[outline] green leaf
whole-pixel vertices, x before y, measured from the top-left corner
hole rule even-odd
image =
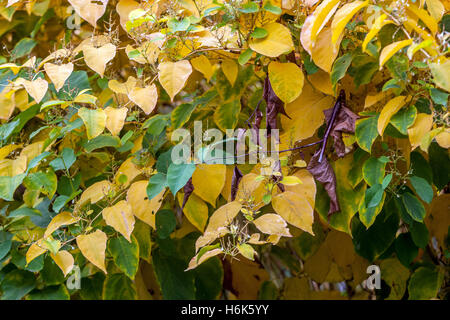
[[[183,103],[175,108],[172,112],[171,115],[171,119],[172,127],[175,129],[182,127],[190,118],[192,113],[194,110],[196,106],[193,104]]]
[[[11,248],[12,242],[11,240],[13,236],[14,235],[10,233],[5,231],[0,231],[0,260],[4,258],[9,252]]]
[[[122,235],[117,238],[113,238],[109,240],[108,245],[109,252],[110,252],[117,267],[127,275],[130,279],[134,280],[136,274],[139,266],[139,246],[138,242],[134,236],[131,236],[131,243],[126,239]]]
[[[253,31],[251,35],[251,37],[252,37],[256,39],[260,39],[265,38],[268,34],[267,30],[263,29],[265,28],[256,27]]]
[[[245,65],[251,58],[253,54],[253,51],[251,49],[247,49],[241,53],[238,59],[238,63],[241,65]]]
[[[441,148],[436,142],[432,142],[428,150],[429,158],[429,162],[431,166],[433,174],[433,182],[437,188],[439,190],[443,189],[450,181],[450,158],[447,149]]]
[[[333,86],[334,87],[338,81],[344,77],[347,71],[347,70],[351,63],[353,58],[352,53],[349,52],[340,57],[334,62],[330,77],[331,77],[331,82]]]
[[[48,172],[38,172],[30,174],[25,178],[24,183],[27,188],[31,190],[41,191],[45,194],[51,199],[55,193],[57,188],[57,177],[51,168]]]
[[[136,288],[132,280],[123,274],[119,273],[114,274],[108,274],[104,282],[103,287],[103,294],[102,296],[103,300],[137,300],[137,293]]]
[[[35,278],[33,273],[21,270],[13,270],[7,274],[3,280],[0,285],[0,290],[4,293],[0,296],[1,300],[19,300],[21,299],[32,290],[36,287]]]
[[[69,148],[64,148],[61,153],[59,157],[50,162],[50,166],[52,166],[55,171],[60,170],[67,170],[75,163],[76,159],[75,153],[74,153],[73,149]]]
[[[402,201],[408,213],[415,221],[422,222],[426,214],[425,208],[424,207],[422,203],[418,200],[416,196],[409,192],[406,192],[402,194]]]
[[[413,273],[409,281],[408,288],[409,296],[409,300],[428,300],[436,297],[438,291],[442,285],[443,277],[438,271],[425,267],[420,267]]]
[[[167,184],[174,196],[181,188],[185,186],[188,181],[191,177],[196,168],[194,164],[178,164],[172,163],[169,167],[167,173]]]
[[[265,10],[276,15],[281,15],[282,11],[283,10],[279,7],[272,4],[270,0],[266,2],[263,8]]]
[[[259,6],[255,3],[250,1],[250,2],[243,4],[241,8],[238,8],[238,10],[244,13],[255,13],[259,11]]]
[[[70,295],[67,289],[64,285],[61,285],[57,286],[53,286],[47,287],[42,290],[37,290],[32,292],[27,296],[27,300],[70,300]]]
[[[24,38],[17,42],[17,43],[11,53],[12,59],[18,59],[30,54],[33,49],[37,44],[38,43],[34,40],[30,38]]]
[[[103,272],[96,272],[93,276],[89,277],[83,277],[81,280],[81,286],[80,295],[83,300],[102,300],[103,283],[104,285],[105,276]]]
[[[162,190],[168,186],[167,182],[167,178],[165,174],[158,172],[158,173],[154,175],[149,179],[149,183],[146,190],[148,196],[148,200],[150,200],[157,196]]]
[[[418,253],[418,249],[415,245],[411,237],[411,233],[401,233],[395,241],[395,248],[397,256],[400,261],[405,267],[409,267],[412,261],[414,260]]]
[[[420,197],[422,200],[430,204],[433,198],[433,190],[429,183],[423,178],[415,176],[411,176],[410,178],[409,176],[410,181],[416,192]]]
[[[47,255],[44,260],[44,266],[42,269],[40,273],[43,281],[44,281],[46,285],[57,285],[62,284],[65,280],[64,274],[63,273],[59,267],[50,256],[51,255]]]
[[[166,209],[162,209],[164,210],[159,210],[156,214],[155,221],[156,229],[158,236],[160,239],[164,239],[170,236],[171,233],[175,230],[176,224],[175,213],[174,215],[173,211]]]
[[[379,114],[375,116],[363,119],[356,120],[356,127],[355,132],[356,140],[359,146],[364,150],[371,153],[371,148],[373,143],[378,136],[377,126]]]
[[[366,190],[365,199],[367,209],[368,208],[375,207],[380,203],[383,196],[384,191],[382,185],[378,183],[374,185]]]
[[[195,295],[195,299],[200,300],[209,300],[218,299],[221,294],[224,274],[222,263],[218,257],[213,257],[204,262],[193,271],[195,274],[195,286],[196,290]]]
[[[433,174],[432,169],[430,165],[420,152],[416,151],[412,152],[411,151],[410,158],[412,174],[419,177],[423,178],[429,182],[431,184],[433,181]]]
[[[13,177],[5,176],[1,176],[0,179],[0,198],[5,200],[8,201],[13,201],[13,197],[14,193],[17,188],[22,182],[27,174],[24,173],[20,174]]]
[[[380,161],[380,159],[372,157],[371,157],[365,161],[362,170],[364,180],[366,181],[368,185],[372,186],[376,184],[381,184],[383,181],[385,170],[386,163],[384,161]]]
[[[447,106],[449,95],[449,94],[444,92],[440,90],[435,88],[431,88],[430,90],[430,94],[431,98],[435,103],[440,105]]]
[[[214,115],[214,120],[218,127],[224,132],[228,129],[234,129],[238,122],[239,118],[239,114],[241,110],[241,104],[239,99],[233,99],[232,101],[227,103],[223,104],[216,108]]]
[[[394,114],[390,120],[390,124],[392,124],[398,131],[404,135],[407,135],[407,129],[414,124],[417,114],[417,110],[414,105],[413,107],[412,105],[407,108],[404,108],[395,114]]]
[[[133,232],[133,236],[135,237],[138,242],[139,246],[139,257],[145,260],[149,263],[151,262],[151,249],[152,245],[151,238],[151,230],[149,225],[139,220],[136,220]]]
[[[425,224],[423,223],[419,223],[415,221],[414,220],[410,226],[410,231],[412,238],[412,239],[417,247],[421,248],[425,248],[428,243],[429,237],[429,233],[427,228]]]
[[[110,135],[108,134],[102,134],[88,141],[83,145],[85,149],[88,153],[94,151],[94,150],[106,147],[112,147],[116,148],[120,146],[121,142],[119,137]]]
[[[403,296],[406,290],[407,280],[409,279],[410,271],[401,264],[398,259],[394,258],[388,258],[390,259],[383,260],[380,265],[382,279],[388,284],[391,289],[387,300],[400,300]]]

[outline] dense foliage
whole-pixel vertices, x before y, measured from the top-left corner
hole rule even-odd
[[[450,3],[446,0],[368,0],[364,1],[312,0],[1,0],[0,5],[0,259],[0,298],[5,299],[412,299],[448,299],[450,134],[447,105],[450,91],[449,37],[450,33]],[[261,151],[256,165],[232,153],[216,154],[214,149],[238,138],[229,136],[214,139],[202,132],[214,128],[225,134],[228,129],[235,129],[239,137],[265,129],[242,145],[244,152]],[[193,151],[188,162],[176,163],[171,152],[181,144],[171,135],[182,127],[192,133],[184,142]],[[381,289],[373,289],[366,281],[370,264],[381,269]],[[271,136],[270,147],[279,146],[279,155],[262,146],[267,134]],[[200,146],[194,150],[194,131],[200,123]],[[225,164],[210,159],[225,158]]]

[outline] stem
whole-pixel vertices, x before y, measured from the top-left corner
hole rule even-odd
[[[323,144],[322,144],[319,158],[318,162],[320,163],[322,160],[323,156],[331,130],[333,126],[337,115],[340,109],[342,102],[345,101],[345,93],[342,89],[337,100],[333,108],[332,114],[325,133],[323,140]]]

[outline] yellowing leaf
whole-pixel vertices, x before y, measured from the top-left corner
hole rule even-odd
[[[429,63],[429,65],[431,72],[433,76],[433,80],[437,86],[449,92],[450,92],[450,60],[447,60],[441,63]]]
[[[149,201],[146,190],[148,182],[147,180],[141,180],[133,183],[130,187],[127,193],[127,202],[131,205],[132,211],[135,216],[155,229],[155,214],[159,209],[162,203],[162,200],[164,195],[165,189],[159,194]]]
[[[309,81],[313,86],[315,88],[327,95],[333,96],[335,95],[331,81],[330,74],[324,71],[319,69],[318,71],[313,74],[307,76],[307,77]]]
[[[365,1],[354,1],[345,5],[338,10],[335,15],[333,19],[331,27],[332,31],[332,41],[334,45],[337,42],[343,32],[345,27],[348,23],[358,11],[365,7],[369,4],[369,0]]]
[[[83,107],[78,110],[78,114],[83,121],[85,125],[87,133],[87,136],[89,140],[94,138],[101,134],[104,130],[106,125],[106,112],[102,109],[90,109]]]
[[[194,194],[191,194],[183,209],[183,212],[185,216],[189,221],[192,225],[202,232],[204,231],[208,218],[208,206],[201,198]],[[181,206],[183,202],[183,194],[179,193],[177,195],[178,201]]]
[[[325,27],[320,33],[313,47],[312,46],[311,56],[315,64],[323,70],[330,74],[332,67],[333,63],[339,53],[339,49],[340,43],[342,36],[334,43],[331,41],[332,31],[330,27]]]
[[[69,225],[79,221],[79,217],[75,217],[71,212],[63,212],[52,218],[52,219],[48,225],[46,230],[44,234],[44,238],[45,238],[49,237],[52,233],[60,227],[64,225]]]
[[[380,54],[380,60],[379,64],[380,66],[380,70],[381,70],[384,64],[396,53],[403,48],[412,44],[414,40],[410,39],[407,39],[409,40],[398,41],[384,47]]]
[[[236,197],[237,200],[244,199],[249,199],[252,195],[255,204],[261,204],[255,208],[260,208],[263,204],[262,199],[265,193],[266,193],[264,183],[256,179],[258,175],[254,173],[249,173],[244,175],[241,180],[238,187],[238,191]]]
[[[288,230],[286,221],[280,216],[276,214],[269,213],[261,216],[253,221],[256,227],[262,232],[266,234],[272,235],[273,234],[282,236],[291,237],[291,235]]]
[[[237,244],[236,246],[240,254],[246,258],[253,261],[254,260],[254,256],[257,254],[256,252],[251,245],[244,243],[240,244]]]
[[[318,35],[323,27],[329,20],[336,10],[341,0],[325,0],[318,6],[313,13],[314,20],[311,26],[311,42],[314,43]]]
[[[40,78],[30,81],[22,78],[18,78],[20,79],[16,80],[16,84],[23,85],[28,94],[37,102],[35,103],[40,103],[40,102],[45,95],[47,91],[48,87],[48,83],[44,79]]]
[[[291,186],[286,186],[286,191],[290,191],[297,194],[299,197],[306,198],[312,208],[314,208],[315,202],[316,190],[316,186],[315,181],[312,175],[305,168],[294,173],[293,176],[297,177],[302,183]]]
[[[104,73],[106,66],[106,64],[114,58],[116,53],[116,46],[110,43],[108,43],[100,47],[96,47],[92,45],[85,45],[83,48],[83,53],[85,62],[87,66],[99,74],[103,78]]]
[[[155,107],[157,103],[158,97],[158,93],[155,84],[151,84],[151,85],[144,88],[134,87],[128,95],[129,99],[141,108],[147,115],[151,113]]]
[[[221,64],[223,73],[233,87],[238,74],[238,70],[239,71],[237,63],[234,60],[230,59],[225,59],[227,60],[223,60]]]
[[[192,68],[190,63],[186,60],[182,60],[175,62],[164,62],[159,64],[159,74],[158,72],[159,81],[170,97],[172,101],[177,93],[179,93],[184,87],[187,80],[192,72]]]
[[[301,93],[303,88],[304,80],[304,76],[302,71],[296,64],[288,62],[289,63],[281,63],[274,61],[269,64],[268,71],[270,82],[273,89],[276,95],[285,103],[289,103],[295,100]]]
[[[447,130],[440,133],[435,136],[436,141],[442,148],[446,149],[450,148],[450,132]]]
[[[431,130],[433,123],[433,115],[429,114],[421,113],[417,115],[414,125],[408,129],[408,134],[411,145],[411,149],[413,150],[420,145],[423,137]]]
[[[86,259],[100,269],[105,273],[107,273],[105,265],[105,254],[107,241],[107,237],[105,233],[100,230],[96,230],[96,231],[87,235],[80,235],[76,237],[76,242],[81,252]]]
[[[59,267],[62,271],[65,277],[66,275],[70,273],[73,268],[74,264],[74,259],[72,255],[67,251],[65,250],[61,250],[55,254],[51,253],[50,256]]]
[[[0,119],[3,120],[8,120],[12,114],[15,108],[14,90],[7,94],[3,93],[0,93]],[[27,97],[28,99],[28,94]]]
[[[435,21],[440,21],[445,13],[445,8],[443,4],[438,0],[425,0],[425,1],[427,5],[427,9],[431,16],[432,17],[433,17]]]
[[[269,24],[262,26],[268,33],[267,37],[260,39],[251,39],[249,43],[250,48],[254,51],[263,55],[270,57],[277,57],[285,53],[292,51],[294,47],[290,32],[288,28],[283,25],[279,23],[274,22]]]
[[[108,0],[100,0],[96,1],[86,0],[68,0],[78,15],[91,24],[95,29],[97,20],[102,17],[105,12]]]
[[[417,6],[411,3],[404,7],[406,8],[406,12],[411,15],[415,18],[422,20],[427,27],[431,32],[433,35],[437,33],[438,29],[438,25],[436,20],[428,14],[426,10],[418,8]]]
[[[33,243],[29,248],[26,254],[26,263],[28,264],[33,260],[41,255],[47,251],[47,249],[43,244],[43,239],[41,239],[36,242]]]
[[[125,187],[129,185],[133,180],[136,177],[141,173],[141,171],[137,166],[137,165],[133,163],[133,158],[131,157],[129,158],[123,162],[117,171],[115,176],[115,180],[116,184],[123,184]],[[126,181],[122,183],[123,176],[126,176]]]
[[[276,212],[289,223],[313,235],[314,235],[312,228],[313,221],[314,217],[313,213],[313,209],[306,198],[299,197],[296,193],[290,191],[286,191],[273,197],[272,201],[272,205]]]
[[[20,144],[10,144],[5,146],[1,148],[0,149],[0,160],[2,160],[6,157],[13,151],[22,147],[22,145]]]
[[[93,204],[99,201],[105,197],[110,192],[113,190],[113,186],[108,180],[104,180],[95,183],[87,188],[82,194],[77,204],[80,207],[89,202]]]
[[[104,111],[106,115],[106,128],[110,131],[112,135],[117,136],[123,128],[127,114],[128,110],[126,107],[116,108],[110,107],[106,107]]]
[[[50,79],[54,85],[57,92],[63,87],[65,82],[71,74],[73,70],[73,66],[74,67],[72,63],[63,64],[59,65],[51,63],[45,63],[44,65],[44,69]]]
[[[242,206],[239,202],[233,201],[222,206],[215,211],[211,216],[207,227],[204,234],[215,231],[220,228],[228,226],[240,211]]]
[[[129,77],[128,77],[126,82],[122,83],[114,79],[115,80],[110,80],[108,83],[108,87],[115,93],[128,95],[131,91],[136,85],[137,83],[137,79],[131,76]]]
[[[214,69],[211,63],[205,55],[201,55],[197,57],[190,60],[191,63],[194,68],[195,69],[200,72],[204,75],[207,81],[209,81],[212,76],[214,72]]]
[[[294,176],[284,176],[281,182],[283,184],[287,186],[293,186],[298,184],[302,184],[302,182],[298,177]]]
[[[194,186],[194,193],[205,201],[209,203],[214,207],[216,206],[216,200],[219,195],[224,187],[226,172],[226,166],[221,164],[201,164],[197,166],[197,167],[192,176],[192,182]]]
[[[308,53],[311,57],[312,51],[311,30],[315,18],[313,14],[310,14],[306,19],[301,29],[300,40],[302,46]]]
[[[195,268],[210,258],[218,255],[224,252],[223,251],[223,250],[219,248],[215,248],[217,249],[210,250],[200,256],[200,258],[198,257],[200,253],[194,256],[190,261],[188,267],[185,271],[191,270]]]
[[[366,36],[363,42],[362,47],[362,51],[366,53],[367,46],[373,38],[377,35],[381,28],[387,24],[392,23],[394,23],[392,21],[388,20],[386,20],[387,16],[386,14],[381,14],[375,21],[371,27],[369,32]]]
[[[397,96],[388,102],[383,108],[381,112],[378,120],[378,124],[377,128],[380,135],[381,137],[383,134],[385,129],[389,123],[390,120],[392,116],[396,113],[402,108],[406,101],[406,97],[404,96]]]
[[[117,231],[123,235],[131,243],[131,234],[134,228],[135,220],[133,215],[131,206],[124,200],[122,200],[110,207],[108,207],[102,210],[102,214],[106,224],[112,227]]]
[[[126,32],[127,29],[126,26],[126,22],[129,21],[129,14],[134,10],[139,8],[139,3],[133,0],[121,0],[117,3],[116,8],[116,10],[120,17],[120,23],[123,28]]]

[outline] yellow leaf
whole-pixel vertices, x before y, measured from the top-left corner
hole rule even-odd
[[[354,1],[345,5],[338,10],[335,15],[333,19],[331,27],[332,31],[332,41],[334,45],[337,42],[345,28],[348,23],[358,11],[365,7],[369,4],[369,0],[365,1]]]
[[[8,120],[12,114],[15,108],[14,90],[10,92],[12,93],[7,93],[1,92],[0,95],[0,119],[4,120]]]
[[[292,237],[288,230],[286,221],[280,216],[272,213],[268,213],[261,216],[253,221],[256,227],[262,232],[266,234],[272,235],[273,234],[288,237]]]
[[[90,44],[83,47],[83,53],[85,62],[87,66],[97,73],[103,78],[104,73],[106,66],[106,64],[114,58],[116,54],[116,46],[110,43],[108,43],[100,47],[96,47]]]
[[[74,264],[74,259],[72,255],[67,251],[66,250],[62,250],[55,254],[51,253],[50,256],[59,267],[62,271],[65,277],[66,275],[70,273],[73,268]]]
[[[136,85],[137,83],[137,79],[131,76],[129,77],[128,77],[126,82],[122,83],[114,79],[115,80],[110,80],[108,83],[108,87],[114,92],[118,94],[123,94],[128,95],[131,91]]]
[[[102,109],[90,109],[83,107],[78,110],[78,114],[83,121],[85,125],[87,133],[87,136],[89,140],[94,138],[101,134],[104,130],[106,125],[106,112]]]
[[[380,135],[381,136],[383,136],[384,131],[388,124],[392,116],[396,113],[402,108],[406,101],[406,97],[404,96],[397,96],[388,102],[383,108],[379,116],[377,128]]]
[[[120,0],[117,4],[116,6],[116,10],[120,17],[120,23],[122,27],[125,31],[127,31],[126,27],[126,23],[129,19],[129,14],[134,10],[140,8],[139,3],[133,0]]]
[[[244,200],[248,199],[252,196],[254,199],[254,203],[257,204],[256,209],[257,209],[263,205],[262,198],[266,192],[264,182],[256,180],[257,174],[253,173],[249,173],[244,175],[241,180],[238,187],[238,191],[236,195],[236,200],[244,199]]]
[[[134,87],[128,95],[129,99],[141,108],[147,115],[151,113],[155,107],[157,103],[158,97],[158,93],[155,84],[151,84],[151,85],[144,88]]]
[[[207,227],[205,231],[205,234],[209,232],[214,232],[220,228],[228,226],[241,210],[242,206],[239,202],[233,201],[222,206],[215,211],[211,216]]]
[[[318,6],[313,13],[314,18],[313,22],[311,26],[311,42],[314,43],[318,35],[323,27],[329,20],[336,10],[340,3],[340,0],[325,0]]]
[[[306,19],[301,29],[300,40],[302,47],[307,51],[310,56],[312,55],[312,49],[311,32],[312,26],[314,22],[315,16],[311,13]]]
[[[431,16],[432,17],[433,17],[435,21],[440,21],[445,13],[445,8],[443,4],[438,0],[425,0],[427,5],[427,9]]]
[[[281,182],[283,184],[287,186],[293,186],[298,184],[302,184],[302,181],[296,176],[284,176]]]
[[[410,3],[405,7],[407,13],[417,19],[418,19],[422,20],[427,27],[431,32],[434,36],[438,31],[438,25],[436,20],[428,14],[426,10],[418,8],[417,6],[411,3]]]
[[[162,203],[162,200],[164,195],[165,189],[159,194],[149,201],[146,190],[148,182],[147,180],[141,180],[133,183],[130,187],[127,193],[127,202],[131,205],[132,211],[135,216],[155,229],[155,214],[159,209]]]
[[[218,248],[208,251],[200,256],[200,258],[198,258],[198,254],[193,257],[190,261],[188,267],[185,271],[191,270],[195,268],[210,258],[218,255],[224,252],[223,251],[223,250],[219,248]]]
[[[204,75],[207,81],[209,81],[212,76],[214,72],[213,65],[212,67],[211,63],[205,55],[201,55],[197,57],[190,60],[191,63],[194,68],[195,69],[200,72]]]
[[[311,56],[315,64],[323,70],[330,74],[332,67],[333,63],[337,56],[339,52],[339,48],[342,36],[334,44],[331,40],[332,33],[330,27],[325,27],[320,33],[313,47],[312,46]]]
[[[428,132],[422,137],[420,145],[420,149],[425,152],[427,153],[428,151],[428,149],[433,139],[439,134],[443,133],[445,129],[444,127],[438,127]]]
[[[274,61],[269,64],[268,71],[270,82],[273,89],[276,95],[285,103],[289,103],[295,100],[301,93],[303,88],[304,80],[304,76],[302,70],[295,64],[290,62],[286,63],[281,63]]]
[[[189,221],[192,225],[202,232],[204,231],[208,218],[208,206],[201,198],[194,194],[191,194],[183,209],[183,212],[185,216]],[[178,201],[181,207],[183,201],[183,194],[179,193],[177,195]]]
[[[6,157],[13,151],[22,147],[22,145],[20,144],[10,144],[5,146],[1,148],[0,149],[0,160],[2,160]]]
[[[239,244],[239,242],[236,246],[240,254],[246,258],[250,260],[254,261],[254,258],[255,254],[257,255],[256,251],[254,249],[251,245],[245,243]]]
[[[380,54],[380,70],[381,70],[384,64],[396,53],[403,48],[412,44],[413,40],[411,39],[407,39],[409,40],[398,41],[384,47]]]
[[[326,72],[320,69],[312,75],[308,75],[307,77],[310,83],[317,89],[323,93],[327,95],[333,96],[335,95],[331,81],[330,75]]]
[[[190,63],[186,60],[182,60],[175,62],[163,62],[159,64],[159,74],[158,72],[159,81],[170,97],[172,101],[177,93],[179,93],[184,87],[187,80],[192,72],[192,68]]]
[[[95,183],[87,188],[82,194],[79,201],[78,201],[76,205],[80,207],[89,202],[93,204],[99,201],[105,197],[110,192],[113,190],[113,186],[108,180],[104,180]]]
[[[272,201],[272,205],[276,212],[289,223],[313,235],[314,235],[312,228],[314,218],[313,213],[313,209],[307,199],[300,197],[295,193],[291,191],[286,191],[273,197]]]
[[[222,164],[201,164],[197,166],[197,167],[192,176],[192,182],[194,186],[194,193],[205,201],[209,203],[214,207],[216,206],[216,199],[220,194],[224,186],[226,175],[226,166]]]
[[[408,48],[407,53],[408,58],[411,60],[416,52],[420,50],[420,49],[427,48],[433,44],[433,42],[430,38],[419,43],[414,43]]]
[[[269,24],[262,26],[268,33],[266,37],[262,39],[251,39],[249,43],[250,48],[254,51],[263,55],[270,57],[277,57],[285,53],[292,51],[294,47],[290,32],[288,28],[283,25],[279,23],[274,22]]]
[[[434,81],[436,85],[450,93],[450,60],[446,60],[445,62],[439,63],[429,63],[429,65],[431,72],[433,76],[433,81]]]
[[[370,42],[378,33],[381,29],[385,25],[393,22],[389,20],[386,20],[387,16],[386,14],[381,14],[375,21],[373,25],[371,27],[369,32],[366,36],[363,42],[362,46],[362,50],[363,52],[367,52],[366,50],[367,46]]]
[[[136,48],[130,45],[126,46],[125,50],[130,59],[137,62],[141,64],[152,64],[156,62],[161,50],[155,42],[149,41],[143,42],[143,44]],[[140,54],[135,54],[137,49]]]
[[[26,263],[28,264],[33,260],[41,255],[47,251],[47,250],[43,244],[43,239],[41,239],[36,242],[33,243],[29,248],[26,254]]]
[[[389,91],[384,91],[371,95],[368,94],[365,99],[364,109],[366,109],[385,99],[387,99],[391,93]]]
[[[84,257],[90,262],[100,269],[105,273],[107,273],[105,265],[105,254],[107,241],[107,237],[105,233],[100,230],[96,230],[96,231],[87,235],[80,235],[76,237],[76,241],[79,248]]]
[[[115,181],[117,185],[121,184],[120,179],[121,181],[121,176],[125,175],[127,178],[125,183],[122,183],[124,187],[128,186],[133,180],[136,177],[141,173],[141,170],[133,163],[132,159],[134,158],[130,157],[121,164],[115,175]]]
[[[411,144],[411,149],[413,150],[420,145],[423,137],[431,130],[433,123],[433,115],[429,115],[424,113],[417,114],[415,122],[412,127],[409,128],[408,131],[409,140]]]
[[[78,15],[82,18],[88,22],[95,28],[97,20],[102,17],[105,12],[108,0],[100,0],[96,1],[86,0],[68,0]]]
[[[38,141],[28,145],[24,148],[22,150],[20,154],[20,156],[25,156],[27,160],[27,164],[33,159],[39,155],[43,152],[44,141]]]
[[[45,71],[50,79],[54,85],[57,92],[63,87],[65,82],[71,74],[73,71],[73,64],[69,62],[70,63],[58,65],[51,63],[45,63],[44,66]]]
[[[71,212],[63,212],[61,213],[60,213],[54,217],[52,219],[48,225],[46,230],[44,234],[44,238],[48,237],[55,231],[60,227],[64,225],[69,225],[79,221],[79,217],[75,217]]]
[[[102,214],[106,224],[112,227],[117,231],[123,235],[130,243],[131,241],[130,235],[133,231],[135,222],[131,206],[124,200],[122,200],[110,207],[108,207],[102,210]]]
[[[221,64],[222,70],[225,76],[228,80],[233,87],[238,74],[238,70],[239,71],[237,63],[234,60],[230,59],[225,59],[227,60],[223,60]]]
[[[23,85],[25,89],[28,93],[36,102],[37,103],[39,103],[45,95],[47,91],[48,87],[48,83],[44,79],[40,78],[30,81],[22,78],[18,78],[20,79],[16,80],[16,84]]]
[[[446,149],[450,148],[450,133],[447,129],[446,131],[440,133],[435,137],[436,141],[442,148]]]
[[[128,109],[126,107],[116,108],[110,107],[106,107],[104,111],[106,115],[106,128],[110,131],[112,135],[117,136],[123,128],[127,114]]]

